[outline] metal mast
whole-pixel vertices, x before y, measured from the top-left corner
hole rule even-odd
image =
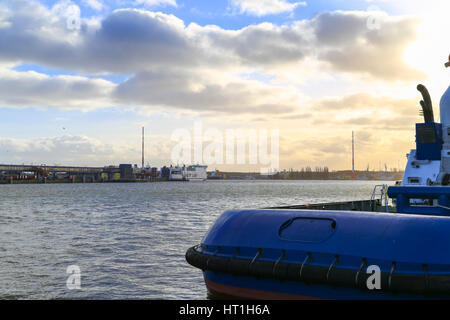
[[[355,179],[356,177],[355,173],[354,158],[354,133],[352,130],[352,179]]]
[[[144,127],[142,127],[142,168],[144,168]]]

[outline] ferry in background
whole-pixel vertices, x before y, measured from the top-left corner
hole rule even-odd
[[[183,167],[176,166],[174,167],[170,167],[169,170],[169,180],[172,181],[186,181],[185,175],[184,173],[185,169],[184,165]]]
[[[187,167],[185,166],[181,167],[177,166],[169,168],[169,181],[205,181],[207,178],[207,166],[203,165],[191,165]]]
[[[188,181],[203,181],[207,180],[207,166],[203,165],[190,165],[192,166],[188,166],[186,172],[186,176]]]

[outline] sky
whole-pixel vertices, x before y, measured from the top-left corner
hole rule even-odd
[[[40,0],[1,0],[0,5],[0,163],[99,166],[141,162],[141,127],[145,126],[145,163],[159,167],[173,163],[173,149],[181,141],[173,140],[180,130],[195,139],[195,127],[202,126],[203,146],[225,139],[227,130],[254,130],[258,135],[267,130],[279,131],[279,169],[326,166],[333,170],[351,169],[351,135],[355,131],[356,169],[404,168],[406,155],[415,145],[415,123],[422,121],[419,112],[420,95],[415,87],[420,83],[427,86],[434,102],[435,118],[439,121],[439,100],[449,84],[449,70],[443,68],[450,52],[450,43],[444,31],[449,29],[450,2],[443,0],[418,1],[318,0],[314,1],[268,0]],[[219,161],[208,166],[210,170],[254,171],[256,167],[249,162],[224,164]],[[223,134],[206,137],[203,133],[209,130]]]

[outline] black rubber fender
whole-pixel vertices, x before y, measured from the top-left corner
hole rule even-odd
[[[205,270],[222,273],[260,278],[275,279],[281,281],[297,281],[309,284],[326,284],[339,287],[358,288],[362,290],[368,290],[367,285],[367,281],[371,275],[366,273],[365,268],[360,267],[359,271],[355,269],[350,269],[340,268],[338,264],[326,267],[305,263],[300,264],[287,263],[283,261],[272,261],[253,259],[244,259],[236,257],[225,257],[218,255],[206,254],[195,250],[199,247],[192,247],[187,250],[186,255],[187,262],[193,266],[205,271]],[[384,291],[420,294],[435,294],[446,297],[450,297],[450,274],[439,275],[433,274],[429,275],[424,267],[424,274],[401,274],[392,269],[390,274],[385,272],[381,273],[381,287]]]

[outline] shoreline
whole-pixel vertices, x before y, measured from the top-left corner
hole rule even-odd
[[[95,183],[99,184],[108,183],[149,183],[172,182],[190,182],[188,181],[181,181],[159,180],[120,180],[98,181],[87,181],[55,180],[0,180],[0,185],[23,184],[91,184]],[[205,181],[390,181],[394,182],[398,180],[384,179],[208,179]],[[201,182],[199,181],[190,181],[193,182]]]

